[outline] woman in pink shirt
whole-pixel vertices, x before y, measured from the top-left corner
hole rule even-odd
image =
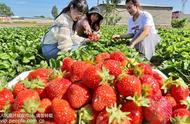
[[[85,37],[86,38],[91,34],[93,33],[98,34],[100,30],[100,26],[101,22],[103,19],[103,15],[101,13],[99,8],[97,7],[92,7],[88,13],[83,18],[77,22],[75,29],[75,30],[79,36]]]

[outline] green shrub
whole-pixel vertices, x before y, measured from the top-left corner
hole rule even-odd
[[[181,28],[185,27],[186,23],[187,25],[188,20],[185,18],[183,19],[173,19],[172,22],[172,27],[175,28]]]

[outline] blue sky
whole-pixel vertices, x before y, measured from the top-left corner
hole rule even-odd
[[[68,4],[70,0],[0,0],[0,3],[4,3],[10,7],[15,15],[15,16],[28,17],[39,16],[43,15],[47,17],[51,17],[51,10],[54,5],[56,5],[57,6],[59,11],[63,8]],[[161,5],[172,6],[173,8],[173,10],[181,10],[181,0],[140,0],[140,3],[145,4],[156,4]],[[190,0],[187,0],[187,2],[184,11],[186,13],[190,13]],[[87,0],[87,1],[90,7],[97,5],[97,0]],[[101,1],[103,0],[98,0]]]

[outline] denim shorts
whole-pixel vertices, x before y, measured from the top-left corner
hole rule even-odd
[[[57,48],[58,44],[59,43],[54,43],[56,44],[42,44],[41,47],[43,56],[48,60],[52,58],[56,59],[58,55],[58,52],[61,51]]]

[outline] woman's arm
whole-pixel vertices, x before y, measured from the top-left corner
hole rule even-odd
[[[92,30],[89,23],[87,19],[83,19],[85,20],[81,20],[83,21],[81,22],[83,27],[84,27],[85,30],[87,34],[93,33],[92,32]]]
[[[118,38],[127,39],[131,38],[135,35],[132,33],[128,33],[126,34],[118,35],[116,34],[111,37],[114,39],[120,39]]]
[[[81,44],[85,42],[88,42],[89,40],[89,39],[78,36],[76,33],[71,36],[72,41],[76,44]]]
[[[132,48],[134,48],[135,45],[142,41],[149,35],[151,28],[151,26],[145,26],[141,34],[134,40],[130,46]]]
[[[57,38],[58,44],[58,49],[60,49],[62,51],[67,51],[71,49],[73,44],[72,40],[70,36],[70,29],[69,28],[64,26],[65,27],[57,27],[59,28],[57,32],[54,33],[55,37]]]
[[[126,34],[120,35],[120,38],[127,39],[131,38],[135,35],[132,33],[128,33]]]

